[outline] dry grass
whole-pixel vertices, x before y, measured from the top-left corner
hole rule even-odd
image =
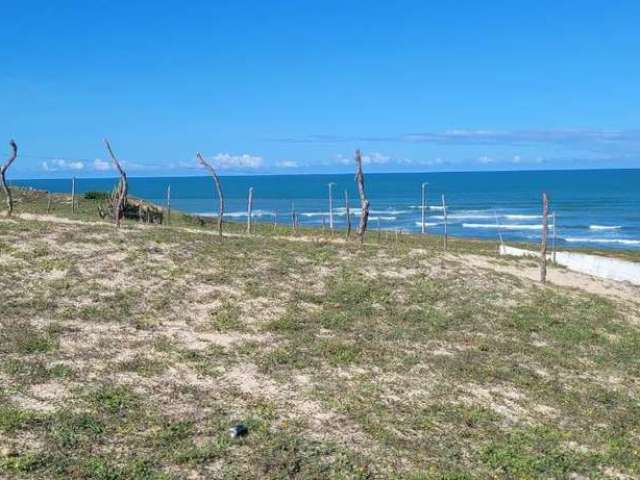
[[[555,285],[543,287],[527,278],[526,265],[492,256],[492,245],[454,240],[451,253],[443,256],[436,241],[407,238],[398,246],[372,243],[362,247],[308,234],[293,241],[282,232],[227,237],[222,244],[188,220],[171,228],[131,225],[118,231],[107,224],[59,222],[35,217],[0,222],[0,286],[4,292],[0,330],[0,477],[128,479],[175,478],[618,478],[640,476],[639,329],[640,309],[633,296],[624,297]],[[250,428],[247,438],[230,439],[227,428],[240,420]],[[80,219],[91,221],[90,212],[81,212]]]

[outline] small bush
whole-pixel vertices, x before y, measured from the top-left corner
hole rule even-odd
[[[107,192],[99,191],[89,191],[84,194],[84,198],[88,200],[94,200],[99,201],[108,200],[111,196],[111,194]]]

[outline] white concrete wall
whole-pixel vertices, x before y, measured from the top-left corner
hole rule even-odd
[[[557,251],[555,257],[556,263],[565,267],[571,270],[603,278],[620,281],[626,281],[635,285],[640,285],[640,263],[615,258],[571,252],[561,251]],[[535,257],[540,256],[538,252],[501,245],[500,250],[500,255],[527,256]],[[551,255],[547,256],[551,261]]]

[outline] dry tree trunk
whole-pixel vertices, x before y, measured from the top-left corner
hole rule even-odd
[[[114,165],[120,176],[120,180],[113,200],[114,220],[117,227],[120,227],[121,220],[124,215],[124,211],[127,200],[127,192],[128,186],[126,174],[116,157],[107,139],[105,137],[104,141],[107,149],[112,159]]]
[[[13,210],[13,201],[11,191],[7,185],[6,180],[6,172],[16,158],[17,156],[17,146],[14,140],[10,140],[9,144],[11,148],[11,153],[9,157],[4,164],[0,168],[0,180],[4,192],[6,197],[7,212],[7,216],[11,217]]]
[[[47,197],[47,208],[46,213],[49,214],[51,210],[51,194],[49,193]]]
[[[222,229],[223,225],[224,203],[224,198],[220,180],[214,168],[206,161],[204,159],[200,153],[197,153],[197,157],[200,164],[206,168],[211,176],[214,182],[218,198],[219,207],[218,214],[218,222],[217,226],[220,239],[222,240],[223,236]]]
[[[248,195],[247,216],[247,234],[251,234],[252,221],[252,217],[253,195],[253,187],[251,187],[250,186]]]
[[[547,257],[546,259],[547,251],[548,227],[548,215],[549,205],[547,193],[542,193],[543,207],[542,237],[541,245],[540,272],[540,279],[542,283],[546,283],[547,265]]]
[[[349,191],[345,190],[345,202],[346,214],[347,224],[346,239],[348,240],[350,237],[352,227],[351,222],[350,212],[349,199],[348,192]]]
[[[364,242],[365,234],[367,227],[369,212],[369,202],[366,196],[364,184],[364,176],[362,168],[362,156],[360,150],[358,149],[355,154],[356,168],[357,166],[355,179],[358,189],[361,206],[361,212],[360,219],[357,231],[357,236],[361,243]]]

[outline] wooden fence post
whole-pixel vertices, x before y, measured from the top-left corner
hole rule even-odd
[[[334,227],[333,208],[332,189],[335,184],[336,183],[331,182],[329,184],[328,182],[329,198],[329,228],[333,233]]]
[[[425,224],[426,207],[425,188],[428,184],[428,182],[423,182],[421,186],[421,234],[425,235],[426,231]]]
[[[76,178],[77,177],[73,176],[72,179],[71,197],[72,209],[72,213],[75,214],[76,212],[75,188]]]
[[[223,238],[223,234],[222,230],[223,226],[224,204],[224,198],[222,189],[221,182],[214,168],[206,161],[204,159],[200,153],[196,154],[199,163],[207,169],[214,182],[214,183],[218,198],[218,232],[221,242]]]
[[[248,198],[247,211],[247,234],[251,234],[252,221],[252,217],[253,195],[253,187],[250,187],[249,190]]]
[[[542,196],[543,203],[542,228],[542,239],[541,243],[540,264],[540,280],[542,283],[546,283],[547,265],[547,257],[546,259],[547,251],[548,227],[548,213],[549,205],[547,193],[543,193]]]
[[[358,149],[355,154],[356,170],[356,175],[355,180],[358,188],[359,198],[360,196],[361,210],[360,219],[357,231],[357,236],[361,243],[363,243],[367,227],[369,212],[369,202],[366,196],[364,182],[364,175],[362,167],[362,156],[360,150]]]
[[[170,183],[167,187],[167,205],[166,209],[167,213],[167,224],[170,224],[171,206],[171,186]]]
[[[553,263],[556,263],[556,243],[557,239],[556,224],[556,213],[555,210],[552,214],[552,259]]]
[[[345,200],[346,216],[347,224],[346,239],[348,240],[350,237],[352,227],[351,223],[350,210],[349,201],[348,190],[345,189],[344,193],[345,195]]]
[[[446,253],[448,246],[448,233],[447,229],[448,227],[447,210],[445,200],[445,196],[446,195],[442,194],[442,203],[443,213],[444,225],[443,246],[444,250]]]
[[[5,162],[0,168],[0,180],[4,192],[6,197],[5,199],[7,207],[7,216],[10,217],[13,211],[13,200],[11,192],[6,182],[6,172],[11,165],[17,157],[17,145],[14,140],[10,140],[9,144],[11,149],[11,153],[9,157]]]

